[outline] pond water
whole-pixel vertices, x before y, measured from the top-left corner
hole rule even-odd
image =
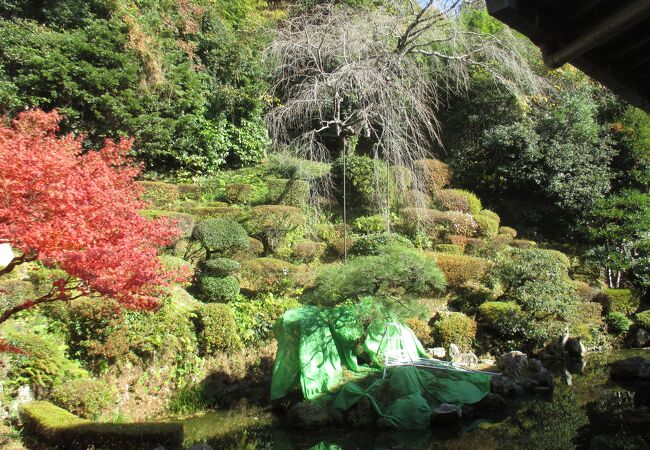
[[[607,363],[637,355],[650,358],[649,350],[622,350],[607,354],[591,355],[585,361],[548,367],[556,376],[556,390],[552,397],[544,398],[536,397],[520,398],[498,419],[477,421],[465,424],[462,429],[438,429],[398,432],[385,432],[374,430],[355,430],[331,429],[312,431],[297,431],[268,413],[243,409],[231,411],[216,411],[189,418],[184,421],[187,443],[207,442],[215,448],[284,449],[289,450],[308,449],[318,445],[323,449],[333,448],[350,449],[537,449],[647,449],[650,437],[650,429],[631,429],[622,419],[622,412],[634,408],[633,393],[639,386],[617,384],[610,381]]]

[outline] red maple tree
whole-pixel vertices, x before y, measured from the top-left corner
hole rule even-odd
[[[174,224],[164,220],[149,221],[138,213],[147,206],[138,199],[141,189],[133,180],[142,170],[127,157],[131,140],[116,142],[108,140],[100,151],[83,151],[82,138],[71,135],[57,136],[61,116],[55,111],[47,113],[40,110],[32,110],[20,114],[10,125],[5,119],[0,126],[0,239],[8,241],[19,254],[0,273],[7,274],[23,263],[39,260],[47,266],[61,269],[67,273],[66,278],[56,280],[47,294],[0,312],[0,324],[19,312],[40,304],[60,300],[70,300],[81,296],[96,295],[114,298],[127,307],[137,309],[154,309],[160,289],[172,282],[180,281],[187,275],[164,270],[157,256],[159,247],[170,244],[180,234]]]

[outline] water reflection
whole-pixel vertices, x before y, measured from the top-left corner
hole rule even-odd
[[[650,440],[650,422],[635,423],[628,413],[642,402],[647,405],[648,385],[620,386],[609,381],[607,364],[615,360],[636,356],[650,357],[649,351],[621,351],[606,355],[592,355],[585,361],[572,361],[566,364],[549,365],[558,385],[553,396],[548,398],[524,398],[511,405],[500,420],[470,422],[458,429],[436,429],[414,432],[383,432],[375,430],[354,430],[332,429],[306,432],[293,430],[277,419],[258,411],[216,412],[187,420],[185,424],[188,443],[207,442],[215,448],[231,449],[236,448],[293,450],[316,448],[320,450],[331,449],[450,449],[463,450],[496,449],[648,449]]]

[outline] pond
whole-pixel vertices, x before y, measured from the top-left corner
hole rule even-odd
[[[398,432],[386,432],[375,430],[357,430],[329,429],[313,431],[297,431],[268,413],[243,408],[230,411],[216,411],[189,418],[184,421],[187,443],[207,442],[215,448],[285,449],[289,450],[308,449],[317,445],[322,449],[392,449],[554,449],[577,448],[606,449],[649,449],[650,428],[635,430],[628,427],[623,419],[622,412],[634,408],[633,393],[638,386],[616,384],[609,380],[608,362],[635,356],[650,358],[649,350],[621,350],[612,353],[591,355],[585,361],[568,364],[558,364],[548,367],[556,377],[556,390],[552,397],[545,398],[537,397],[520,398],[505,411],[501,417],[491,420],[479,420],[457,429],[438,429]]]

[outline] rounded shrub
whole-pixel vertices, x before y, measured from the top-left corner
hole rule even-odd
[[[442,316],[435,321],[432,327],[432,333],[436,343],[447,348],[453,343],[458,345],[464,351],[470,350],[474,342],[476,336],[477,326],[476,321],[470,317],[458,312],[454,312],[446,316]]]
[[[435,253],[434,257],[438,266],[443,272],[447,281],[448,286],[453,287],[461,287],[471,281],[480,282],[484,277],[491,264],[487,259],[472,256],[442,253]]]
[[[603,304],[607,312],[615,312],[620,313],[626,316],[632,315],[640,307],[640,300],[631,289],[604,289],[598,297],[598,301]]]
[[[238,334],[238,329],[234,312],[231,306],[227,304],[207,304],[198,309],[196,315],[199,349],[202,355],[207,355],[219,351],[227,353],[239,350],[243,347],[242,342]]]
[[[270,203],[298,207],[303,207],[308,203],[310,191],[310,182],[298,179],[272,179],[267,181],[268,195],[268,199]]]
[[[346,167],[347,202],[350,207],[359,209],[366,212],[376,210],[378,202],[376,184],[376,179],[383,183],[388,177],[388,169],[385,163],[366,156],[354,155],[349,155],[345,157]],[[334,184],[339,188],[336,193],[340,204],[342,199],[343,174],[344,172],[343,157],[339,157],[332,165],[332,172]]]
[[[178,205],[179,199],[179,189],[177,185],[162,182],[146,181],[139,181],[138,184],[143,190],[140,197],[144,202],[148,203],[151,208],[163,210],[173,210]]]
[[[507,338],[511,338],[520,334],[523,330],[526,322],[524,318],[523,312],[520,306],[514,302],[489,301],[482,304],[478,307],[478,312],[480,320],[502,337]]]
[[[522,239],[514,239],[510,244],[512,247],[520,249],[532,249],[537,248],[538,244],[534,241]]]
[[[104,411],[115,403],[117,399],[116,392],[113,386],[111,386],[102,381],[93,379],[79,379],[70,381],[54,387],[51,393],[51,401],[55,404],[78,416],[83,418],[96,420]]]
[[[407,167],[401,166],[395,165],[397,166],[390,166],[389,169],[393,182],[398,192],[406,191],[410,189],[413,183],[414,179],[414,175],[412,171]]]
[[[413,249],[413,244],[406,238],[398,234],[392,233],[377,233],[359,237],[355,240],[353,245],[349,248],[349,255],[377,255],[389,244],[396,244]]]
[[[495,238],[498,234],[499,226],[499,222],[489,215],[485,215],[483,211],[481,213],[474,215],[474,219],[477,225],[477,236],[481,237],[490,238]]]
[[[637,314],[636,315],[635,317],[639,326],[649,331],[650,331],[650,310],[646,310]]]
[[[240,288],[240,284],[238,279],[231,275],[224,277],[220,277],[204,275],[199,278],[199,287],[202,297],[207,301],[225,302],[235,298],[239,294]]]
[[[253,187],[251,184],[243,183],[233,183],[225,185],[225,196],[229,203],[234,204],[247,204],[251,202],[253,191]]]
[[[263,205],[252,208],[250,218],[246,225],[251,235],[261,240],[266,252],[271,252],[280,244],[287,234],[305,224],[305,219],[300,209],[292,206],[276,205]]]
[[[479,198],[474,194],[468,191],[459,189],[443,189],[438,191],[434,195],[434,202],[443,210],[454,211],[458,211],[475,215],[480,214],[482,206]]]
[[[273,258],[254,258],[242,262],[242,267],[240,273],[241,287],[244,292],[254,295],[269,293],[277,294],[281,294],[296,286],[299,267],[291,263],[281,260]]]
[[[223,253],[234,250],[247,248],[249,244],[248,235],[242,226],[233,220],[220,218],[212,218],[201,221],[197,224],[193,233],[194,238],[199,241],[207,252],[208,260],[213,253]]]
[[[502,225],[499,229],[498,234],[506,236],[514,240],[517,236],[517,230],[511,227],[503,226]]]
[[[426,348],[430,348],[435,346],[435,342],[432,335],[432,330],[426,321],[420,319],[412,318],[406,320],[406,323],[413,332],[416,337],[422,344]]]
[[[378,215],[363,216],[355,219],[352,225],[352,230],[357,233],[364,234],[369,234],[382,233],[387,231],[386,216],[377,214]]]
[[[623,314],[619,312],[610,312],[606,317],[606,321],[608,326],[608,330],[614,334],[622,334],[628,331],[631,325],[631,321]]]
[[[305,263],[310,263],[320,258],[324,252],[326,244],[312,241],[302,241],[295,244],[292,250],[292,255],[294,259],[300,262]]]
[[[239,262],[229,258],[214,258],[204,262],[202,267],[204,272],[210,275],[221,277],[225,277],[233,274],[239,271],[241,266]]]
[[[438,212],[434,214],[432,218],[433,222],[445,230],[445,232],[449,234],[467,236],[467,237],[472,236],[476,233],[477,228],[477,224],[471,214],[465,213],[458,211],[446,211],[444,212]]]
[[[484,209],[480,211],[481,216],[482,215],[488,217],[497,222],[497,227],[500,225],[501,219],[499,215],[493,211],[492,211],[488,209]],[[497,228],[497,232],[498,234],[498,230]]]
[[[428,192],[432,194],[438,190],[446,186],[450,183],[452,176],[452,172],[448,165],[437,159],[430,158],[432,159],[424,159],[415,161],[414,166],[414,170],[417,181],[421,182]]]
[[[435,247],[435,251],[441,253],[445,253],[459,255],[463,254],[464,249],[461,245],[449,244],[437,244]]]
[[[427,193],[417,190],[410,189],[404,192],[404,203],[407,207],[424,208],[430,208],[432,201],[431,197]]]

